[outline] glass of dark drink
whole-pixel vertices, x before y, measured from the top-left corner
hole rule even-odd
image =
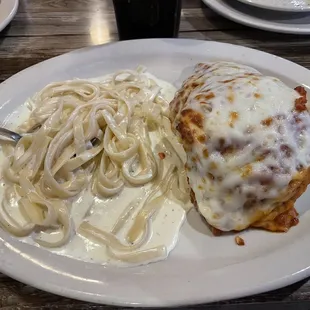
[[[162,38],[177,37],[180,23],[181,7],[181,0],[113,0],[119,35],[120,40],[124,40],[144,38]]]

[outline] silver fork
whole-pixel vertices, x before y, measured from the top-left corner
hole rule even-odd
[[[2,127],[0,127],[0,140],[4,138],[5,138],[17,143],[22,137],[22,135],[15,132]],[[37,130],[43,125],[39,123],[39,124],[34,125],[27,133],[32,133]]]
[[[5,128],[1,128],[0,126],[0,139],[5,138],[17,143],[22,137],[23,136],[17,133],[12,131]]]
[[[22,135],[15,132],[2,127],[0,127],[0,140],[2,140],[4,138],[8,139],[13,142],[17,143],[23,136]],[[35,132],[37,130],[43,125],[41,124],[37,124],[33,126],[26,134]],[[91,141],[94,147],[95,146],[100,142],[99,139],[95,138],[94,137]]]

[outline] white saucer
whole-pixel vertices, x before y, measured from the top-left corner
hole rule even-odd
[[[0,0],[0,31],[2,31],[9,23],[12,20],[16,13],[18,8],[19,1],[17,0]]]
[[[290,12],[281,12],[269,11],[264,9],[258,8],[244,4],[238,1],[226,0],[203,0],[208,6],[219,14],[236,22],[249,26],[269,31],[281,32],[281,33],[304,34],[310,34],[310,13]]]
[[[262,8],[281,11],[300,12],[305,12],[310,11],[310,1],[306,0],[267,0],[269,1],[263,0],[239,0],[239,1],[247,4],[250,5]]]

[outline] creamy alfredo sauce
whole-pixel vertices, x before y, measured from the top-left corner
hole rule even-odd
[[[144,186],[133,188],[125,187],[120,194],[111,198],[102,200],[93,196],[90,190],[87,190],[74,201],[71,211],[71,218],[73,222],[72,236],[69,243],[60,248],[49,250],[55,253],[89,262],[104,264],[108,263],[119,266],[131,266],[149,263],[150,261],[146,256],[141,260],[130,261],[126,263],[112,258],[107,253],[105,246],[93,242],[76,233],[77,227],[85,220],[104,231],[111,231],[117,220],[128,205],[131,204],[136,210],[126,224],[124,228],[119,232],[117,236],[122,243],[126,243],[124,235],[130,228],[136,215],[139,211],[139,206],[143,200],[152,185],[148,184]],[[156,260],[164,260],[177,243],[179,231],[184,221],[186,213],[183,206],[178,203],[166,198],[164,205],[156,215],[152,223],[151,239],[138,251],[143,251],[154,247],[165,246],[167,250],[162,252],[162,256]],[[27,103],[6,118],[5,126],[13,130],[26,121],[29,115]],[[164,81],[158,79],[148,73],[146,74],[154,80],[162,88],[161,93],[168,101],[172,100],[176,90],[172,85]],[[21,221],[23,220],[17,208],[11,208],[12,215]],[[38,246],[30,237],[20,239],[21,241]],[[2,200],[6,184],[2,183],[0,189],[0,200]],[[155,136],[151,136],[153,149],[159,143]],[[2,152],[0,154],[0,171],[4,162],[4,156]],[[60,237],[52,234],[47,234],[44,238],[53,238]],[[90,80],[95,81],[105,80],[106,76]],[[169,155],[164,160],[169,160]],[[159,150],[154,150],[155,154]]]

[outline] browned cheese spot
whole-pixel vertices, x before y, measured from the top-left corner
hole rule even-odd
[[[242,168],[242,177],[245,178],[249,176],[252,172],[252,169],[253,171],[252,165],[249,164],[247,165],[246,166]]]
[[[215,98],[215,94],[212,92],[210,92],[205,95],[203,95],[204,99],[207,101],[212,99]]]
[[[293,152],[291,148],[287,145],[281,145],[280,150],[284,153],[287,158],[290,158],[292,156],[292,152]]]
[[[261,121],[261,124],[265,126],[270,126],[271,125],[273,121],[272,117],[269,117]]]
[[[227,97],[228,101],[232,104],[234,101],[235,97],[233,92],[231,91],[229,91],[229,93]]]
[[[196,87],[200,86],[200,83],[196,81],[194,82],[190,85],[194,88],[198,88]]]
[[[202,63],[200,63],[196,66],[199,68],[206,70],[207,70],[211,67],[209,65]]]
[[[302,112],[307,110],[306,104],[307,102],[306,98],[302,97],[301,97],[295,100],[295,110],[299,112]]]
[[[215,178],[213,174],[209,173],[208,174],[208,178],[212,180],[216,179]]]
[[[222,81],[222,83],[229,83],[236,80],[235,79],[236,78],[231,79]]]
[[[303,112],[303,111],[307,110],[306,104],[307,102],[307,93],[304,87],[300,86],[299,86],[295,88],[295,91],[297,91],[301,97],[297,98],[295,101],[295,110],[299,112]]]
[[[196,156],[193,156],[192,159],[193,162],[197,162],[198,161]]]
[[[202,135],[198,136],[197,140],[201,143],[205,143],[207,139],[206,136],[207,135]]]
[[[202,114],[198,112],[191,109],[186,109],[181,112],[181,116],[186,120],[192,124],[193,124],[197,127],[201,129],[203,128],[203,122],[204,118]]]
[[[236,122],[237,119],[238,121],[239,115],[237,112],[230,112],[230,119],[229,126],[233,128],[234,127],[234,123]]]
[[[225,139],[224,138],[220,138],[219,141],[220,148],[223,148],[225,144]]]
[[[233,153],[235,150],[234,146],[231,145],[231,146],[224,147],[224,148],[220,150],[220,152],[224,157],[224,155]]]
[[[192,134],[191,130],[187,124],[181,120],[177,126],[176,127],[177,130],[180,134],[183,141],[188,144],[193,144],[194,140],[193,134]]]
[[[216,148],[218,152],[220,152],[224,157],[224,155],[233,153],[235,150],[234,146],[231,145],[225,146],[225,142],[226,142],[224,138],[220,138],[219,141],[219,146]]]
[[[260,156],[256,157],[256,161],[259,162],[263,161],[265,158],[265,156],[263,155],[258,155]]]
[[[211,162],[209,165],[210,170],[214,170],[217,169],[217,166],[215,162]]]
[[[196,95],[194,99],[200,102],[201,101],[204,99],[204,96],[201,94],[197,95]]]
[[[209,155],[208,149],[204,149],[203,151],[203,155],[206,159],[207,157],[208,159]]]
[[[295,91],[299,93],[299,95],[304,97],[305,96],[307,95],[307,92],[304,87],[300,86],[297,86],[295,89]]]

